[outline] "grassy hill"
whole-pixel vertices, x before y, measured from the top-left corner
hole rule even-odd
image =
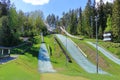
[[[52,49],[52,52],[51,61],[55,70],[57,70],[57,73],[53,74],[48,73],[46,74],[42,74],[38,73],[38,62],[37,57],[34,56],[37,55],[38,55],[39,45],[40,47],[40,42],[41,42],[39,37],[35,37],[35,39],[33,41],[37,44],[35,44],[31,47],[29,51],[25,52],[25,54],[24,55],[20,55],[17,59],[13,61],[3,65],[0,65],[0,80],[54,80],[52,79],[59,80],[75,80],[73,79],[80,80],[119,80],[120,78],[120,66],[114,63],[108,59],[103,55],[100,52],[99,55],[99,66],[104,70],[109,73],[109,75],[91,74],[86,72],[71,58],[72,59],[72,63],[67,62],[67,60],[62,50],[56,41],[55,42],[54,35],[48,35],[47,37],[46,35],[44,39],[48,48],[49,45]],[[73,39],[75,43],[77,43],[80,48],[88,55],[88,59],[93,63],[96,64],[96,58],[95,60],[96,51],[93,47],[89,45],[85,42],[86,40],[81,41],[76,39]],[[49,51],[49,48],[48,49]]]
[[[98,65],[103,68],[102,69],[111,74],[112,74],[112,76],[110,75],[106,75],[94,74],[90,74],[86,72],[72,59],[72,63],[67,62],[66,59],[66,58],[62,51],[57,43],[54,39],[54,36],[52,35],[47,36],[45,37],[45,41],[47,45],[51,46],[52,50],[52,54],[53,53],[51,57],[51,60],[54,67],[60,75],[61,74],[67,75],[71,76],[80,77],[80,76],[91,80],[118,80],[120,77],[119,78],[120,73],[119,75],[119,69],[120,71],[119,65],[116,64],[112,62],[105,57],[101,54],[100,54],[99,58],[100,56],[100,61],[101,63]],[[96,64],[95,58],[93,58],[93,54],[95,57],[96,52],[94,48],[89,45],[84,42],[86,41],[82,41],[75,39],[74,40],[87,55],[89,54],[88,59],[95,64]],[[70,79],[65,79],[68,80]]]
[[[107,72],[113,76],[110,76],[111,78],[111,80],[115,80],[113,79],[112,78],[115,78],[116,75],[116,79],[119,79],[120,73],[119,74],[120,68],[119,69],[120,65],[116,64],[110,60],[101,53],[99,51],[99,67],[100,67]],[[80,41],[82,40],[73,39],[83,51],[84,52],[87,54],[88,58],[92,63],[96,64],[96,49],[90,45],[86,43],[86,41],[90,41],[95,42],[95,40],[84,40]],[[106,48],[104,45],[107,45],[105,46],[109,45],[111,45],[107,43],[115,44],[113,45],[115,46],[116,43],[108,42],[99,41],[99,45],[101,45],[105,47]],[[113,47],[114,51],[118,51],[118,48],[115,49],[115,47],[111,46],[112,49]],[[103,80],[108,80],[106,78]],[[110,51],[109,48],[108,50]]]
[[[14,53],[18,53],[16,52],[19,51],[18,54],[19,52],[19,55],[17,59],[13,61],[11,61],[5,64],[1,65],[0,66],[0,80],[40,80],[40,73],[38,71],[38,61],[37,57],[34,56],[38,54],[38,52],[40,44],[36,44],[36,45],[34,44],[28,51],[21,55],[20,56],[20,52],[24,52],[21,50],[23,50],[22,48],[17,50],[17,51],[13,51]]]
[[[120,58],[120,43],[107,42],[99,41],[99,45],[103,46],[105,48],[111,52],[112,54],[113,52],[113,56],[114,55],[119,58]]]
[[[24,55],[20,55],[18,58],[18,59],[3,65],[0,65],[0,80],[39,80],[40,78],[40,76],[37,70],[37,59],[28,54]]]

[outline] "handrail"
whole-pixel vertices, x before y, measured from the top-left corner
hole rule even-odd
[[[0,49],[11,49],[16,48],[22,46],[26,44],[28,44],[28,42],[15,46],[11,47],[8,47],[0,46]]]

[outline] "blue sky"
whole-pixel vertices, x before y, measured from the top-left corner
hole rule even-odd
[[[25,12],[36,11],[34,10],[39,10],[43,11],[45,18],[48,14],[52,14],[52,13],[56,15],[61,16],[64,11],[67,12],[71,9],[75,9],[81,7],[82,7],[83,10],[87,2],[87,0],[11,0],[11,2],[15,4],[17,10],[21,10]],[[97,2],[100,0],[96,0]],[[107,0],[103,0],[103,1],[107,1]],[[110,0],[108,0],[108,1],[112,1]]]

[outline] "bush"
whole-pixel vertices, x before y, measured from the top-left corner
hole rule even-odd
[[[40,36],[36,36],[30,39],[30,41],[31,41],[35,44],[40,44],[41,42],[41,37]]]

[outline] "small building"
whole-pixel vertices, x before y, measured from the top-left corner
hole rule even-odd
[[[0,58],[9,57],[10,57],[10,48],[4,47],[0,47]]]

